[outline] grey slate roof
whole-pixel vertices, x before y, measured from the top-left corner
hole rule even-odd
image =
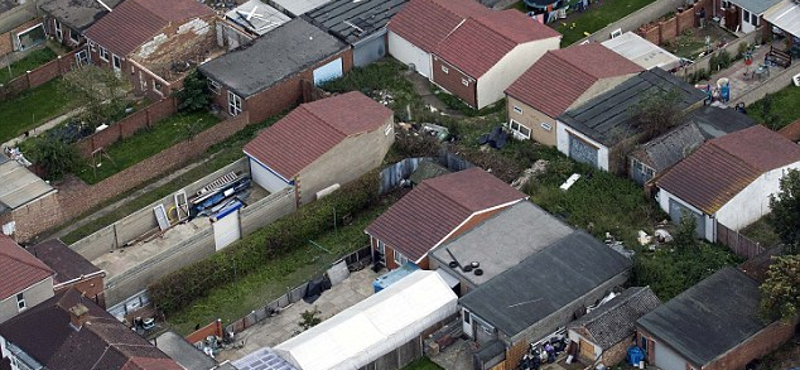
[[[217,364],[215,360],[205,354],[188,342],[183,337],[172,331],[167,331],[156,338],[154,342],[155,346],[186,369],[199,370],[212,370]]]
[[[303,71],[327,58],[345,50],[348,46],[316,27],[301,19],[295,19],[258,38],[251,44],[201,65],[199,69],[204,75],[218,82],[242,97],[246,98],[265,90],[285,79]]]
[[[503,273],[527,258],[541,251],[558,240],[571,234],[573,229],[558,219],[529,201],[522,201],[504,210],[465,233],[434,250],[431,256],[441,262],[442,268],[450,270],[448,264],[452,259],[446,249],[450,250],[462,265],[477,261],[484,273],[479,276],[471,272],[462,272],[459,268],[452,269],[454,273],[459,275],[476,285],[482,284]]]
[[[631,287],[605,304],[587,314],[569,325],[570,328],[583,327],[588,335],[588,339],[605,350],[609,348],[623,340],[631,338],[635,332],[636,320],[658,307],[662,303],[649,287]]]
[[[759,15],[765,12],[770,8],[782,0],[731,0],[730,2],[755,14]]]
[[[350,0],[334,0],[305,14],[304,18],[326,30],[343,41],[352,44],[384,28],[390,19],[401,10],[408,0],[364,0],[357,2]]]
[[[685,120],[689,123],[696,124],[706,139],[711,139],[723,136],[758,124],[748,116],[733,109],[729,109],[712,106],[704,106],[693,111],[686,115]]]
[[[558,119],[574,129],[611,148],[624,138],[629,137],[638,133],[633,125],[633,111],[638,104],[649,96],[660,91],[666,92],[674,90],[680,94],[679,109],[683,110],[705,99],[705,94],[677,77],[659,68],[653,68],[627,80],[616,87],[561,115]]]
[[[743,342],[766,326],[758,317],[760,295],[758,283],[737,269],[730,267],[725,267],[638,320],[637,325],[663,342],[687,360],[698,366],[703,366]]]
[[[0,154],[0,179],[4,179],[0,183],[0,203],[13,210],[51,193],[56,191],[53,187],[17,162],[13,160],[8,160],[4,155]],[[6,159],[4,162],[2,158]]]
[[[100,4],[97,0],[50,0],[38,5],[42,10],[54,17],[71,28],[82,32],[94,23],[108,13],[107,9]],[[117,5],[123,0],[102,0],[104,4],[113,9]]]
[[[460,304],[468,310],[511,337],[516,335],[607,281],[629,269],[632,262],[583,231],[576,231],[542,251],[531,256],[521,263],[468,293],[459,300]]]

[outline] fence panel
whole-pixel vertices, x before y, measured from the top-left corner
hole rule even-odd
[[[750,259],[764,252],[765,250],[760,244],[755,242],[735,231],[729,229],[717,221],[717,241],[722,244],[728,246],[734,253],[743,258]]]

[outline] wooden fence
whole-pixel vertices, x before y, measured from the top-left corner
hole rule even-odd
[[[766,250],[760,244],[753,241],[741,234],[726,227],[717,221],[717,242],[727,246],[735,253],[739,256],[749,260],[750,259],[764,252]]]

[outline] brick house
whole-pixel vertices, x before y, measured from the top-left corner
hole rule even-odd
[[[580,104],[614,87],[643,70],[641,67],[599,44],[591,43],[582,45],[576,45],[563,49],[548,51],[519,77],[505,92],[507,99],[508,127],[517,139],[532,139],[545,145],[556,146],[556,118],[572,107]]]
[[[138,95],[145,95],[154,100],[159,100],[173,92],[180,89],[184,75],[193,66],[217,54],[216,33],[215,29],[216,17],[214,11],[196,0],[174,0],[166,2],[157,0],[126,0],[86,30],[84,34],[89,43],[90,59],[95,64],[112,69],[120,75],[130,79],[134,92]]]
[[[462,327],[465,334],[480,348],[474,355],[474,361],[480,363],[482,369],[489,369],[499,365],[503,368],[516,368],[531,344],[550,337],[554,333],[585,312],[585,308],[594,304],[626,282],[633,262],[583,231],[578,230],[560,239],[460,298]]]
[[[647,362],[664,370],[708,370],[743,369],[751,361],[772,352],[794,335],[796,322],[786,323],[779,321],[765,323],[758,315],[760,299],[759,283],[742,272],[732,267],[725,267],[641,318],[637,322],[637,344],[645,350]]]
[[[13,370],[33,369],[68,370],[101,369],[112,370],[183,370],[185,369],[144,338],[124,325],[115,318],[74,289],[69,289],[58,294],[14,318],[0,325],[0,357],[9,359]]]
[[[106,272],[95,266],[89,261],[59,240],[52,239],[30,247],[30,252],[37,258],[55,271],[53,290],[56,294],[67,289],[74,288],[101,307],[105,309],[104,290],[104,279]]]
[[[425,269],[429,268],[428,253],[434,248],[474,227],[503,209],[526,199],[527,196],[499,179],[479,168],[471,168],[462,171],[425,180],[391,207],[367,227],[365,231],[370,237],[371,244],[378,261],[390,269],[395,269],[410,261]]]
[[[352,52],[349,46],[318,28],[301,19],[294,19],[276,28],[253,42],[221,57],[201,65],[198,70],[207,77],[212,96],[212,101],[230,116],[236,116],[245,111],[249,112],[251,122],[258,122],[292,107],[303,100],[310,84],[318,85],[341,76],[352,68]]]
[[[54,271],[8,237],[0,235],[0,269],[3,273],[3,278],[0,282],[0,323],[4,322],[33,307],[53,296],[54,276]]]
[[[628,348],[634,343],[636,331],[636,320],[660,306],[661,302],[649,287],[630,287],[607,302],[603,304],[567,326],[570,345],[577,347],[578,358],[582,363],[593,366],[600,363],[609,368],[620,362],[626,357]]]
[[[104,16],[112,11],[122,0],[49,0],[38,4],[39,7],[44,14],[43,19],[44,26],[47,33],[61,43],[68,47],[76,47],[83,44],[85,41],[83,34],[87,29]]]
[[[40,178],[16,161],[10,159],[4,155],[0,154],[0,178],[4,179],[0,183],[0,229],[3,235],[10,236],[17,241],[26,241],[35,235],[35,230],[43,212],[52,213],[59,213],[56,191],[52,186]]]
[[[319,191],[338,184],[343,185],[358,178],[367,172],[379,166],[394,141],[394,116],[392,111],[359,92],[352,92],[301,105],[279,121],[263,131],[242,149],[249,159],[251,176],[256,183],[270,192],[275,192],[293,186],[298,205],[315,200]]]
[[[389,24],[389,52],[404,64],[412,65],[421,74],[427,77],[435,84],[457,96],[473,108],[479,109],[492,104],[504,97],[503,91],[509,86],[548,50],[559,49],[561,35],[552,29],[531,19],[520,12],[513,9],[498,12],[490,10],[471,0],[444,1],[440,0],[412,0]]]
[[[654,181],[658,191],[656,198],[661,208],[677,223],[684,215],[696,218],[697,235],[714,243],[721,233],[741,230],[770,212],[769,197],[778,192],[780,180],[789,169],[800,169],[800,147],[786,137],[763,126],[757,125],[709,141]]]

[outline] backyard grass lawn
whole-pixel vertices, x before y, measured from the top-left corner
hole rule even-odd
[[[741,234],[755,242],[760,243],[765,248],[769,249],[781,243],[780,238],[770,223],[771,215],[769,214],[741,230]]]
[[[392,204],[387,199],[395,199],[390,196],[384,199],[382,204],[356,216],[350,225],[339,228],[338,232],[332,231],[313,241],[333,252],[329,254],[319,248],[310,244],[287,253],[264,264],[260,270],[240,279],[233,283],[213,289],[207,297],[199,299],[189,308],[169,316],[167,320],[168,325],[183,335],[191,333],[197,324],[204,325],[218,318],[222,318],[224,326],[241,318],[285,293],[287,288],[297,286],[329,268],[331,263],[345,255],[368,245],[369,240],[363,230]],[[256,233],[245,238],[258,237]]]
[[[768,126],[774,130],[777,130],[800,118],[800,87],[791,85],[772,95],[771,113],[777,117],[775,122]],[[758,123],[765,123],[764,110],[764,98],[754,103],[747,107],[747,114]]]
[[[60,79],[55,79],[36,88],[24,92],[15,98],[0,102],[0,143],[7,141],[29,130],[38,126],[46,121],[66,112],[71,108],[72,101],[69,95],[61,93],[58,88]]]
[[[585,37],[584,32],[593,33],[602,28],[655,1],[656,0],[602,0],[598,2],[592,2],[588,11],[571,15],[567,20],[559,20],[553,25],[557,25],[556,30],[564,35],[561,43],[563,47],[570,45]]]
[[[194,113],[180,113],[158,122],[153,128],[141,130],[133,136],[117,142],[106,149],[112,161],[102,157],[102,166],[93,171],[90,160],[77,175],[88,184],[94,184],[142,161],[188,138],[187,125],[197,124],[200,130],[204,130],[218,123],[219,119],[210,113],[205,111]]]
[[[57,58],[57,54],[49,48],[44,48],[31,52],[30,54],[7,67],[0,69],[0,84],[5,84],[9,81],[17,77],[35,69]]]
[[[413,362],[407,366],[400,370],[442,370],[442,368],[427,358],[423,357]]]

